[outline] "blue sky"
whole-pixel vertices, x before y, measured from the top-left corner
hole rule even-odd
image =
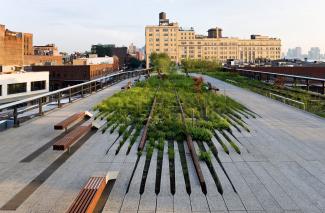
[[[306,53],[310,47],[319,46],[325,54],[325,0],[274,0],[270,1],[262,0],[113,0],[0,0],[1,9],[0,16],[0,23],[5,25],[10,29],[16,31],[30,32],[34,34],[34,44],[42,45],[48,43],[55,43],[61,51],[82,51],[90,49],[91,44],[104,43],[113,43],[126,46],[132,42],[141,48],[144,44],[144,25],[157,24],[159,12],[163,11],[167,12],[168,18],[179,23],[182,27],[194,27],[197,33],[205,34],[208,28],[216,26],[223,28],[225,36],[247,38],[252,34],[262,34],[281,38],[283,42],[283,51],[290,47],[301,46]]]

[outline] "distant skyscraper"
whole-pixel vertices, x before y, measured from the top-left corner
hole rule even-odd
[[[302,48],[300,47],[295,47],[297,48],[288,49],[287,56],[287,58],[292,59],[301,59],[303,58],[302,53]]]
[[[136,54],[137,50],[136,46],[132,43],[131,43],[128,48],[128,53],[132,55],[132,54]]]
[[[308,55],[308,59],[315,60],[319,60],[321,57],[320,48],[318,47],[313,47],[309,50]]]

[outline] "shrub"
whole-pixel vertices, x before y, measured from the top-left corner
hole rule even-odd
[[[199,156],[200,160],[203,161],[207,162],[211,162],[211,151],[200,151]]]
[[[190,135],[192,136],[193,140],[198,141],[204,141],[206,142],[211,141],[212,137],[212,135],[211,131],[207,129],[194,126],[189,126],[188,129]]]

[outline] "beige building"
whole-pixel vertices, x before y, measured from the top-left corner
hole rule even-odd
[[[229,59],[233,59],[245,63],[254,62],[258,59],[276,60],[281,58],[281,40],[276,38],[271,38],[266,36],[252,35],[250,39],[245,39],[222,37],[222,28],[213,28],[208,30],[208,36],[200,35],[196,34],[193,28],[189,29],[184,29],[179,27],[178,23],[170,23],[166,16],[163,12],[159,14],[159,25],[150,26],[146,26],[145,30],[146,42],[146,54],[147,68],[149,65],[149,57],[152,52],[161,53],[167,53],[174,62],[179,63],[184,59],[217,60],[221,62],[225,62]]]

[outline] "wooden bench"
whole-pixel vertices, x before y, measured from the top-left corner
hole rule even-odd
[[[212,85],[210,82],[207,82],[208,86],[208,90],[215,92],[218,92],[219,90],[217,87],[213,86]]]
[[[94,210],[106,186],[106,178],[104,177],[91,177],[87,182],[86,184],[79,193],[78,195],[68,210],[67,213],[92,213]]]
[[[87,123],[77,127],[67,134],[62,138],[57,141],[53,144],[53,150],[65,150],[67,149],[77,141],[91,131],[92,127],[92,124]]]
[[[63,129],[67,130],[68,127],[74,123],[75,123],[82,120],[83,118],[84,120],[85,114],[86,116],[85,112],[78,112],[80,113],[76,113],[62,121],[57,124],[54,125],[54,129],[57,130],[63,130]]]
[[[105,175],[99,174],[101,175],[96,175],[90,178],[85,185],[81,190],[78,195],[73,202],[67,212],[68,213],[92,213],[96,207],[97,204],[102,195],[109,180],[113,180],[116,179],[119,173],[115,171],[110,171]]]

